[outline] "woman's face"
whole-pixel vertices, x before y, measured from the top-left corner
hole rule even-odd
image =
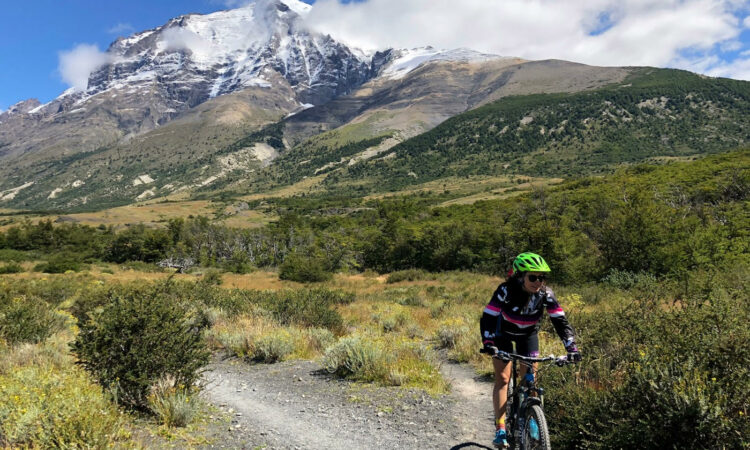
[[[540,291],[545,284],[546,280],[546,274],[539,272],[529,272],[524,275],[523,280],[523,290],[530,294],[534,294]]]

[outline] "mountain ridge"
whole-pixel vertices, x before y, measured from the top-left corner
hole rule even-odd
[[[451,142],[474,148],[481,139],[463,136],[459,128],[438,153],[428,147],[415,150],[414,143],[430,141],[426,133],[453,118],[492,104],[533,104],[539,94],[573,94],[611,87],[635,92],[619,107],[628,110],[645,101],[646,111],[662,105],[661,94],[641,99],[624,79],[658,69],[590,66],[558,60],[533,61],[480,53],[469,49],[442,50],[429,47],[364,52],[305,29],[302,18],[308,6],[295,0],[260,0],[246,7],[204,15],[190,14],[174,18],[163,25],[111,43],[109,61],[91,74],[86,92],[67,91],[45,106],[34,100],[21,101],[0,116],[0,206],[31,208],[92,208],[124,204],[160,197],[242,189],[260,190],[324,173],[326,190],[341,186],[337,181],[358,176],[381,178],[389,171],[387,160],[412,168],[394,178],[407,185],[432,165],[430,157],[447,161],[442,170],[483,173],[475,167],[493,152],[476,148],[467,161],[457,162],[450,154],[466,154],[463,148],[453,148]],[[593,170],[607,170],[618,161],[632,161],[634,156],[623,156],[616,138],[635,143],[633,135],[613,132],[625,122],[596,120],[597,126],[611,141],[605,146],[618,155],[599,159]],[[704,127],[722,128],[722,114],[705,114],[708,125],[697,123],[703,139],[726,139],[739,145],[749,140],[740,126],[722,137]],[[703,111],[727,107],[733,122],[743,116],[738,103],[711,103],[711,99],[694,105]],[[680,139],[670,127],[661,144],[649,141],[649,156],[673,154],[666,142]],[[589,144],[568,140],[562,143],[569,162],[578,151],[590,152]],[[672,82],[685,82],[679,71],[666,71],[658,84],[666,93]],[[552,128],[546,127],[522,139],[534,141]],[[498,131],[490,125],[476,132],[489,135]],[[722,86],[723,81],[704,78],[706,85]],[[647,126],[663,127],[661,115]],[[498,125],[506,118],[499,116],[494,119]],[[373,166],[386,171],[375,175]]]

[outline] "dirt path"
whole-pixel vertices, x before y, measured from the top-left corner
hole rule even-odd
[[[204,376],[207,385],[203,394],[205,399],[233,415],[232,424],[208,448],[329,449],[489,449],[492,425],[491,398],[491,384],[485,380],[479,380],[470,368],[446,362],[440,370],[452,384],[452,394],[440,397],[431,397],[419,391],[369,386],[337,379],[324,372],[317,363],[309,361],[293,361],[270,365],[251,365],[235,359],[214,362]]]

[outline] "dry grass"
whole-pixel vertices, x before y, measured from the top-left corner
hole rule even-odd
[[[277,216],[264,214],[264,213],[252,210],[247,210],[245,211],[241,211],[222,220],[223,225],[233,228],[259,228],[279,219]]]
[[[240,197],[240,200],[251,201],[264,199],[266,198],[289,197],[303,193],[309,193],[319,190],[319,185],[325,178],[327,174],[323,174],[318,176],[308,177],[294,184],[260,194],[256,194]]]
[[[162,224],[168,220],[174,218],[201,215],[214,218],[214,205],[207,201],[181,201],[176,202],[156,203],[150,202],[107,209],[95,212],[69,214],[62,216],[65,220],[69,220],[83,225],[96,226],[100,225],[111,226],[122,226],[126,224],[134,224],[141,223],[149,225]],[[33,224],[43,220],[50,220],[55,221],[60,219],[61,215],[47,215],[43,216],[35,215],[4,216],[0,210],[0,221],[4,220],[10,222],[3,225],[0,229],[5,229],[23,222],[25,220],[30,220]]]
[[[279,280],[277,273],[273,272],[260,271],[256,271],[249,274],[234,274],[228,273],[222,274],[222,287],[231,288],[253,290],[277,290],[298,285],[297,283],[288,282]]]

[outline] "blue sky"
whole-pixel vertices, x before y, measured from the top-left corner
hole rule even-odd
[[[5,0],[0,8],[0,111],[21,100],[34,97],[45,103],[56,97],[68,88],[58,72],[58,52],[69,50],[80,44],[95,44],[103,51],[119,36],[160,26],[171,18],[188,12],[205,13],[223,9],[223,5],[205,0],[165,0],[149,1],[131,0],[127,2],[80,0]]]
[[[411,47],[430,45],[445,48],[467,47],[490,53],[534,59],[557,58],[597,65],[648,65],[683,68],[708,75],[750,80],[750,0],[460,0],[365,0],[343,3],[337,0],[317,0],[308,20],[311,27],[362,48]],[[21,100],[33,97],[47,103],[68,88],[59,71],[60,54],[72,51],[82,45],[94,46],[103,52],[115,38],[162,25],[171,18],[191,12],[207,13],[239,5],[249,0],[132,0],[125,2],[98,0],[5,0],[0,8],[0,112]]]

